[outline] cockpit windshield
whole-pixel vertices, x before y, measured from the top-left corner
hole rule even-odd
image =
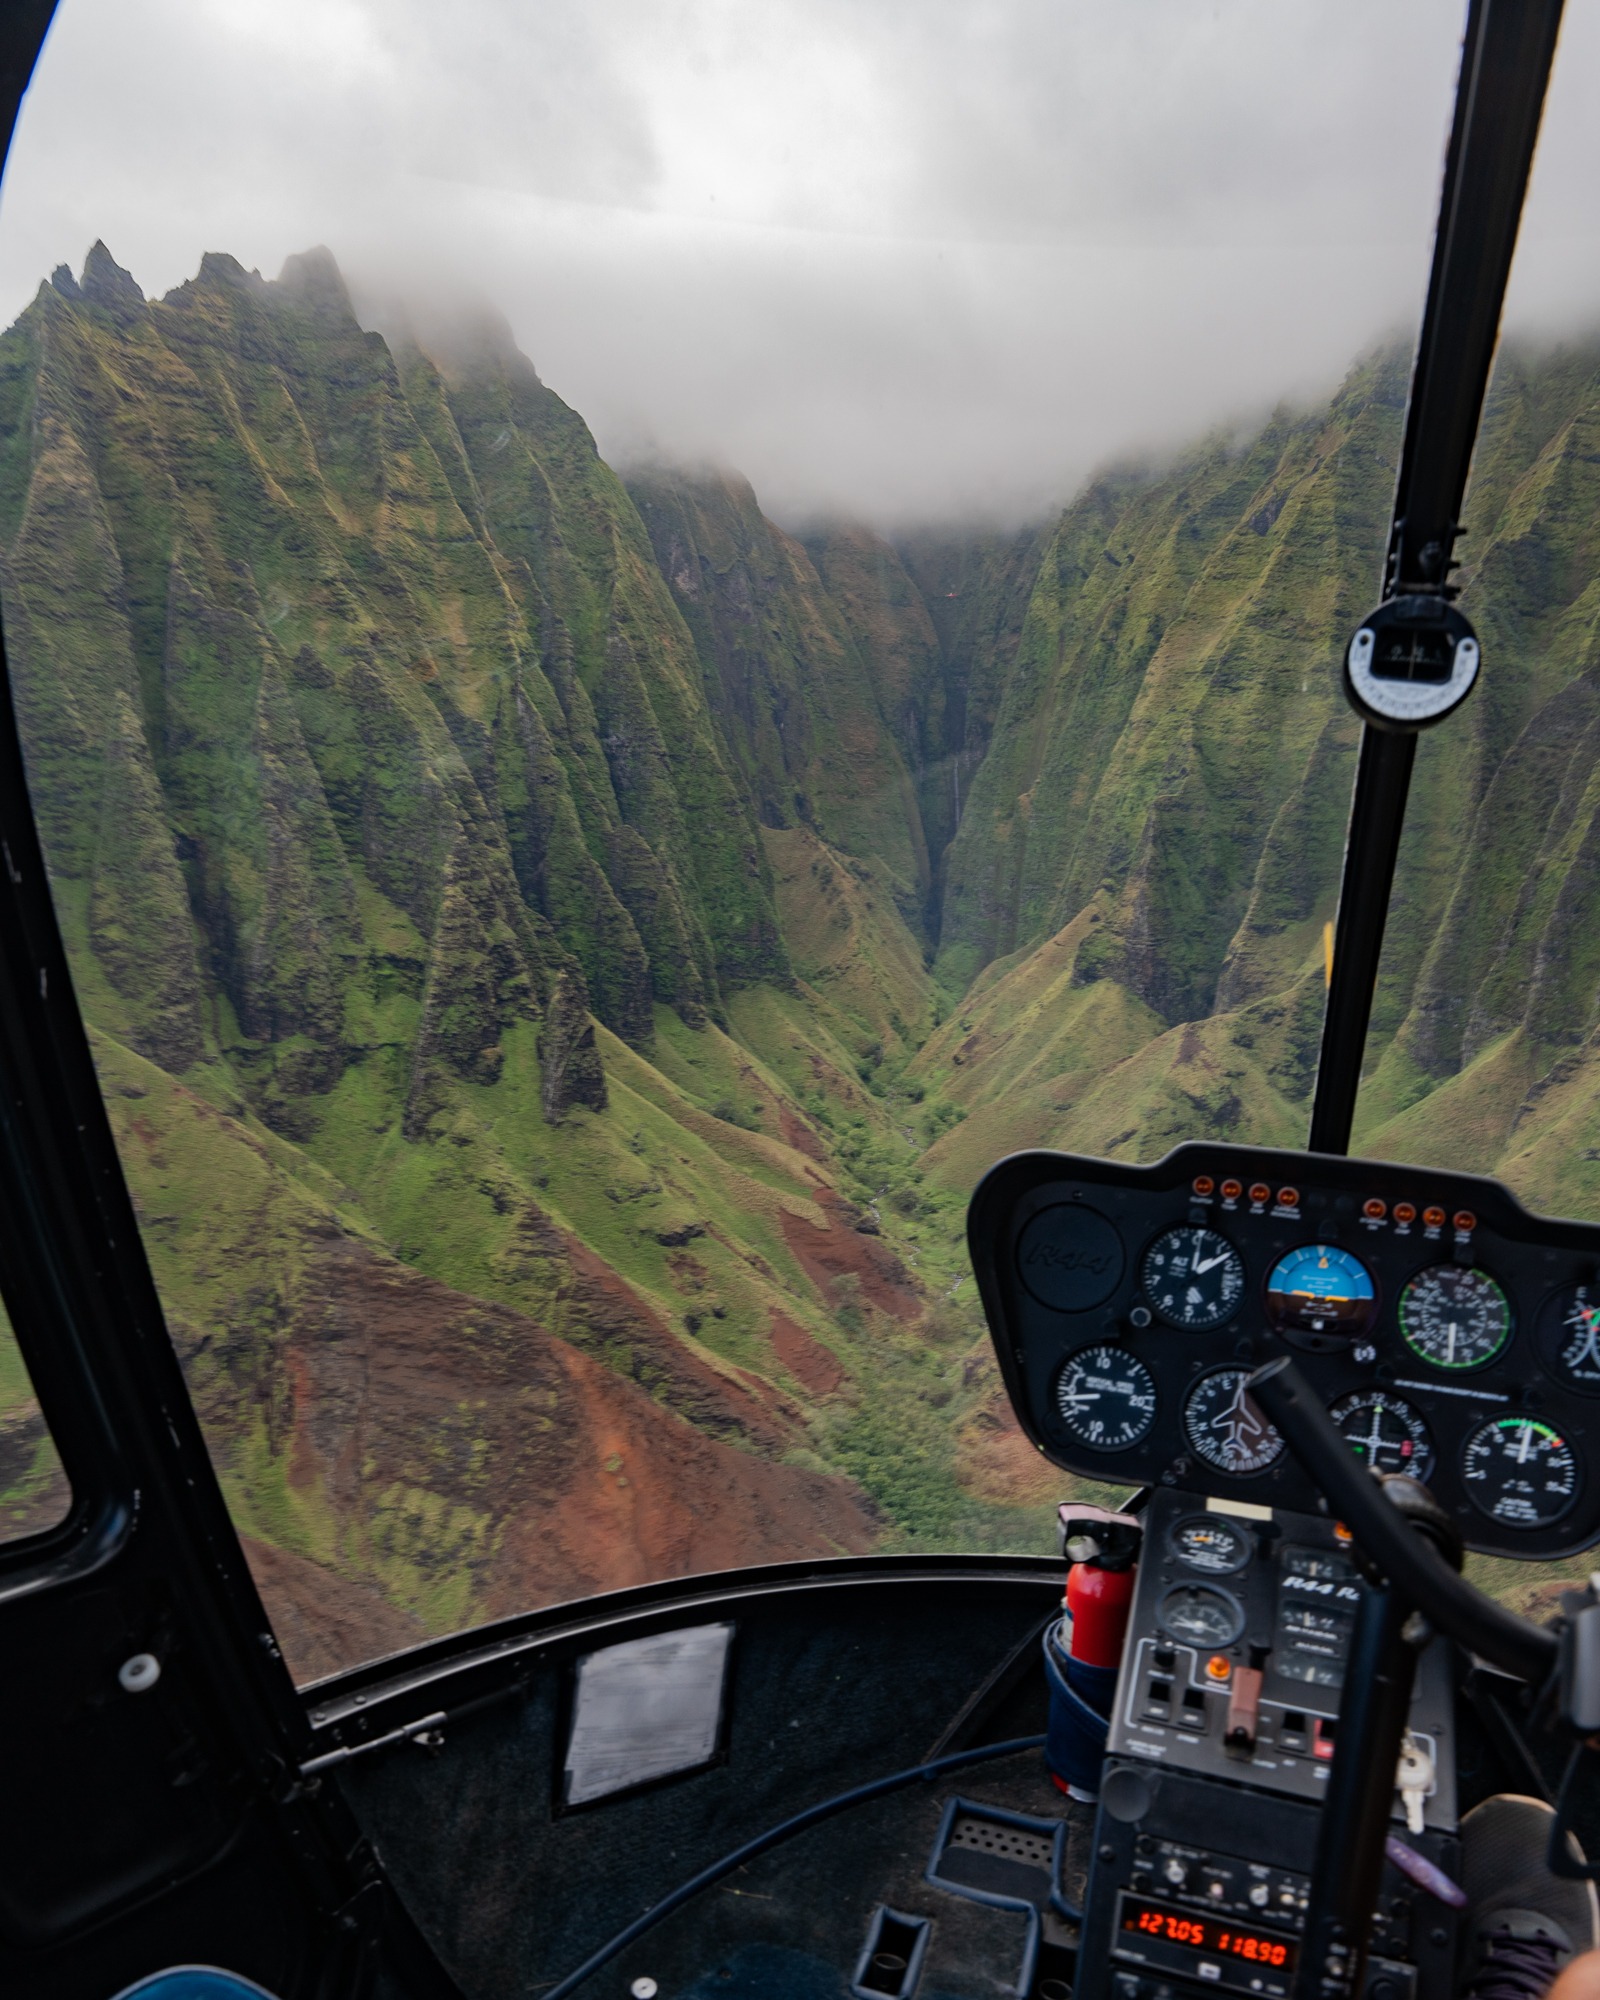
[[[172,1338],[278,1639],[302,1680],[493,1617],[679,1575],[880,1550],[1055,1549],[1055,1503],[1075,1488],[1021,1433],[997,1373],[962,1234],[971,1189],[1003,1154],[1043,1146],[1148,1164],[1184,1140],[1305,1145],[1359,726],[1339,693],[1339,653],[1377,596],[1457,56],[1459,6],[891,6],[281,7],[245,11],[64,0],[18,126],[0,227],[0,606],[33,799],[80,1005]],[[1591,282],[1592,23],[1569,29],[1471,490],[1458,581],[1485,648],[1482,691],[1418,756],[1352,1150],[1503,1178],[1532,1209],[1600,1220],[1599,299]],[[0,1459],[0,1521],[32,1532],[53,1488],[33,1451]],[[1477,1572],[1524,1609],[1576,1567],[1500,1562]],[[1,1366],[0,1445],[34,1421],[21,1373]]]

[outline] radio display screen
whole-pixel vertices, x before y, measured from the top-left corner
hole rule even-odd
[[[1121,1929],[1219,1957],[1249,1962],[1285,1972],[1293,1971],[1298,1950],[1294,1941],[1279,1934],[1232,1921],[1178,1909],[1153,1900],[1124,1896],[1121,1902]]]

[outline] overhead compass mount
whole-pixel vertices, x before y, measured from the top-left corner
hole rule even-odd
[[[1346,848],[1309,1143],[1316,1152],[1347,1152],[1418,730],[1447,716],[1466,698],[1478,676],[1481,657],[1473,630],[1449,602],[1461,510],[1562,14],[1562,0],[1470,0],[1426,304],[1414,368],[1382,584],[1384,602],[1357,630],[1343,663],[1346,689],[1364,722]]]

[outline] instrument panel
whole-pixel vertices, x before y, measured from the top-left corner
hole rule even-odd
[[[1543,1558],[1580,1552],[1600,1538],[1600,1227],[1534,1217],[1499,1183],[1482,1177],[1338,1157],[1201,1143],[1181,1146],[1149,1168],[1049,1152],[1018,1153],[995,1166],[976,1190],[968,1214],[969,1248],[1007,1390],[1027,1435],[1057,1465],[1089,1479],[1169,1486],[1307,1511],[1316,1492],[1244,1388],[1253,1368],[1289,1349],[1357,1454],[1376,1469],[1419,1478],[1454,1516],[1469,1548],[1499,1556]]]

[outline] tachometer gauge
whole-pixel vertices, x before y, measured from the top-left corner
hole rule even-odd
[[[1500,1353],[1511,1336],[1512,1322],[1508,1299],[1496,1281],[1481,1269],[1443,1263],[1420,1272],[1407,1283],[1398,1300],[1398,1326],[1408,1346],[1425,1362],[1442,1369],[1459,1370],[1480,1367]]]
[[[1175,1559],[1191,1569],[1213,1575],[1230,1574],[1244,1567],[1251,1557],[1249,1538],[1237,1524],[1220,1515],[1193,1515],[1181,1520],[1170,1530],[1169,1547]]]
[[[1433,1449],[1427,1424],[1412,1404],[1387,1391],[1373,1389],[1348,1394],[1330,1406],[1329,1414],[1358,1456],[1371,1469],[1384,1474],[1397,1473],[1426,1481],[1432,1469]]]
[[[1600,1395],[1600,1286],[1580,1285],[1559,1290],[1541,1306],[1535,1325],[1535,1345],[1541,1363],[1560,1383],[1584,1395]]]
[[[1244,1628],[1244,1614],[1232,1598],[1219,1589],[1206,1584],[1178,1584],[1170,1588],[1160,1601],[1157,1611],[1157,1621],[1169,1636],[1199,1649],[1213,1652],[1231,1645]]]
[[[1075,1440],[1094,1450],[1115,1451],[1131,1448],[1149,1435],[1156,1415],[1156,1387],[1152,1374],[1142,1361],[1119,1347],[1107,1344],[1087,1347],[1069,1357],[1056,1379],[1055,1402],[1065,1427]]]
[[[1305,1244],[1290,1251],[1275,1264],[1267,1278],[1266,1301],[1269,1318],[1277,1330],[1352,1337],[1369,1329],[1376,1312],[1376,1287],[1366,1268],[1353,1254],[1332,1244]]]
[[[1191,1448],[1208,1464],[1225,1473],[1239,1476],[1259,1473],[1273,1464],[1284,1451],[1283,1439],[1244,1390],[1250,1371],[1242,1367],[1227,1367],[1202,1376],[1190,1390],[1184,1409],[1183,1426]]]
[[[1205,1330],[1222,1324],[1237,1308],[1244,1292],[1244,1266],[1237,1250],[1219,1233],[1202,1226],[1180,1226],[1164,1232],[1145,1252],[1142,1269],[1143,1286],[1153,1309],[1171,1324],[1191,1330]]]
[[[1469,1436],[1463,1452],[1463,1475],[1469,1497],[1487,1516],[1506,1526],[1533,1529],[1549,1526],[1567,1514],[1579,1489],[1579,1465],[1571,1444],[1549,1424],[1526,1416],[1504,1416],[1487,1421]]]

